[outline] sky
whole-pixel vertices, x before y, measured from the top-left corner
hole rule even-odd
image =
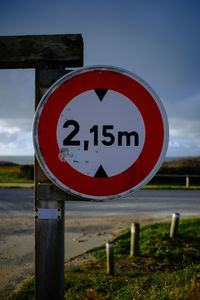
[[[165,108],[168,117],[170,133],[167,157],[194,156],[200,156],[200,59],[200,1],[196,0],[109,0],[58,0],[54,1],[22,0],[15,1],[9,0],[0,0],[0,35],[28,35],[81,33],[84,41],[84,66],[97,65],[109,65],[124,68],[136,74],[147,82],[159,96]],[[25,69],[21,70],[0,70],[0,155],[33,155],[32,136],[32,122],[34,113],[35,73],[33,69]]]

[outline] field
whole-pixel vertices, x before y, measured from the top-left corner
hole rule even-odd
[[[181,189],[185,188],[185,175],[191,175],[190,182],[190,188],[200,189],[200,185],[200,168],[200,157],[196,158],[191,158],[168,162],[164,162],[157,173],[160,176],[155,176],[148,184],[145,188],[167,188],[165,189],[176,188],[174,189],[181,188]],[[21,184],[25,183],[34,184],[34,169],[33,165],[15,165],[11,163],[6,163],[0,162],[0,186],[4,187],[9,184]]]
[[[195,157],[193,158],[185,158],[173,161],[168,162],[164,162],[158,172],[158,174],[169,174],[186,175],[184,174],[193,175],[200,175],[200,157]]]
[[[33,183],[34,174],[33,167],[34,166],[28,165],[17,165],[10,163],[5,163],[1,162],[0,167],[0,183]]]
[[[180,221],[177,238],[169,238],[170,223],[167,222],[141,226],[140,235],[140,252],[138,257],[130,257],[130,230],[128,229],[122,232],[115,240],[115,274],[112,276],[106,273],[106,255],[104,246],[92,251],[86,255],[94,257],[93,262],[87,263],[77,268],[70,268],[65,270],[65,299],[94,299],[98,300],[109,299],[127,300],[132,299],[152,300],[163,299],[199,299],[200,291],[200,253],[199,248],[200,232],[199,230],[200,218],[194,218],[190,219],[184,219]],[[34,299],[34,278],[24,284],[19,291],[12,294],[9,298],[11,300],[25,300]]]

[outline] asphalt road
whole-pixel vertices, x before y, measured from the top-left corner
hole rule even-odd
[[[200,190],[142,190],[127,197],[113,200],[109,200],[102,202],[74,201],[65,202],[65,211],[67,215],[96,216],[117,215],[140,214],[166,215],[177,212],[187,216],[200,216]],[[14,189],[0,189],[0,214],[31,215],[33,214],[33,207],[34,189]]]

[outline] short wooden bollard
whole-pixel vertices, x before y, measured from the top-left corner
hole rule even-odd
[[[180,214],[178,213],[173,213],[171,223],[170,234],[170,238],[172,238],[176,237],[178,229],[179,220],[180,218]]]
[[[140,224],[138,223],[132,223],[131,226],[131,233],[130,250],[130,255],[131,257],[138,256],[139,254],[139,238],[140,228]]]
[[[106,249],[107,265],[107,274],[109,274],[113,276],[114,274],[114,243],[112,242],[107,242],[106,245]]]
[[[189,188],[190,187],[190,183],[189,176],[186,176],[186,188]]]

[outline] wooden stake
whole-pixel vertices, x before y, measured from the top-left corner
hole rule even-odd
[[[190,187],[190,183],[189,176],[186,176],[186,188],[189,188]]]
[[[113,276],[114,274],[114,243],[112,242],[107,242],[106,244],[106,248],[107,264],[107,274],[109,274]]]
[[[177,234],[179,221],[180,215],[179,213],[174,213],[172,216],[171,224],[170,233],[170,238],[175,238]]]
[[[130,252],[130,256],[135,257],[133,256],[138,256],[139,254],[139,238],[140,228],[140,224],[138,223],[132,223],[131,226],[131,239]]]

